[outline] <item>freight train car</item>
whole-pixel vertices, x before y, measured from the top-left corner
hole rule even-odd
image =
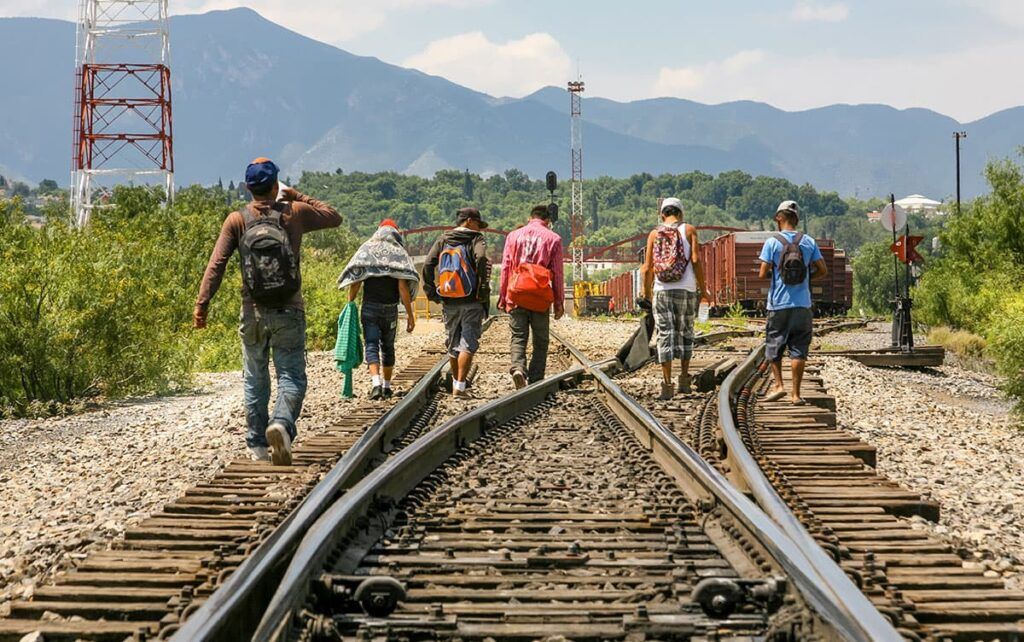
[[[769,280],[758,278],[760,264],[759,255],[764,242],[772,232],[736,232],[723,235],[699,246],[709,298],[705,299],[713,316],[719,316],[738,303],[743,309],[755,314],[765,314]],[[815,313],[820,316],[845,314],[852,307],[852,273],[844,250],[836,249],[832,239],[819,239],[818,244],[830,273],[824,281],[812,281],[811,288]],[[614,312],[628,312],[634,309],[634,299],[642,293],[642,283],[639,269],[634,269],[611,278],[601,283],[598,291],[611,297],[611,305]]]
[[[701,246],[701,256],[705,266],[705,278],[712,314],[719,314],[736,305],[758,314],[764,314],[770,280],[759,278],[760,252],[765,240],[771,236],[773,232],[737,232],[721,236]],[[836,249],[832,239],[819,239],[817,243],[830,273],[825,280],[811,282],[812,302],[816,315],[830,315],[845,314],[852,306],[852,273],[848,273],[845,251]]]

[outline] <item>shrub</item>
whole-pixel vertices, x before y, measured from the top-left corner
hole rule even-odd
[[[995,361],[998,372],[1004,377],[1003,388],[1008,394],[1018,399],[1017,412],[1024,412],[1024,358],[1024,290],[1007,297],[998,314],[994,315],[993,321],[987,332],[988,345],[987,354]]]
[[[179,192],[172,207],[164,208],[158,190],[136,187],[116,189],[110,209],[96,210],[90,225],[81,231],[69,224],[66,206],[55,205],[46,212],[48,224],[38,229],[26,225],[19,201],[0,201],[0,345],[0,407],[6,414],[53,413],[76,398],[99,396],[116,396],[170,391],[186,385],[195,370],[239,368],[240,352],[237,330],[240,305],[240,279],[237,260],[232,260],[209,312],[208,328],[200,333],[191,330],[191,315],[199,284],[215,239],[228,211],[223,192],[194,186]],[[323,231],[320,248],[304,247],[303,268],[311,350],[333,346],[335,320],[342,299],[334,284],[353,246],[351,234]]]

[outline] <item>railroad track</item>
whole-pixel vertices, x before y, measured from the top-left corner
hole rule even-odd
[[[808,406],[796,407],[784,402],[764,402],[761,395],[769,386],[769,375],[759,365],[763,356],[759,349],[753,352],[725,383],[718,402],[726,456],[712,425],[701,426],[693,436],[704,456],[728,472],[736,484],[751,490],[762,507],[783,501],[790,518],[778,517],[794,538],[807,537],[828,551],[875,605],[907,638],[943,640],[1018,640],[1024,638],[1024,593],[1005,590],[1001,579],[985,577],[980,570],[965,567],[950,545],[913,528],[907,517],[914,515],[937,521],[940,507],[878,475],[874,468],[876,451],[853,435],[835,428],[835,400],[827,394],[811,362],[806,380]]]
[[[407,397],[395,404],[363,400],[328,430],[298,439],[291,466],[285,467],[242,459],[235,460],[209,480],[199,484],[127,532],[111,549],[91,551],[73,570],[57,576],[52,584],[37,588],[32,599],[11,602],[9,617],[0,619],[0,642],[19,639],[37,631],[47,640],[139,640],[170,635],[243,565],[257,579],[273,578],[305,526],[315,519],[325,502],[321,479],[326,477],[335,493],[380,460],[381,453],[403,447],[431,425],[512,390],[507,374],[509,334],[506,322],[500,321],[483,334],[481,356],[474,365],[474,399],[456,400],[440,394],[442,369],[447,360],[441,350],[424,353],[396,373],[397,389],[409,391]],[[553,369],[566,366],[569,356],[554,344],[549,360]],[[352,455],[344,467],[347,474],[328,474],[345,454]],[[258,591],[261,583],[255,580],[246,590]]]
[[[306,535],[264,615],[253,640],[471,639],[514,640],[563,636],[570,639],[747,639],[899,639],[888,625],[878,636],[870,615],[864,618],[821,579],[822,570],[766,516],[629,396],[598,367],[574,368],[457,417],[431,431],[367,475],[327,510]]]

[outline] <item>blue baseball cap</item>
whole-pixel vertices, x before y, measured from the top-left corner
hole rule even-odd
[[[271,186],[278,180],[279,168],[268,158],[261,157],[253,160],[248,166],[245,173],[245,184],[251,189],[257,189],[266,188]]]

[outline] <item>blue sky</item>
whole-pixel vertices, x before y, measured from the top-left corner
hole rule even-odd
[[[356,53],[433,73],[493,95],[521,96],[547,84],[563,85],[580,68],[590,94],[628,101],[667,95],[713,103],[740,99],[760,100],[791,111],[840,102],[931,108],[966,122],[1024,102],[1024,87],[1016,80],[1018,61],[1024,58],[1024,0],[721,0],[717,1],[501,0],[250,0],[245,3],[268,18],[304,34]],[[0,14],[74,18],[75,0],[4,0]],[[239,6],[238,0],[170,0],[171,13],[188,13]]]

